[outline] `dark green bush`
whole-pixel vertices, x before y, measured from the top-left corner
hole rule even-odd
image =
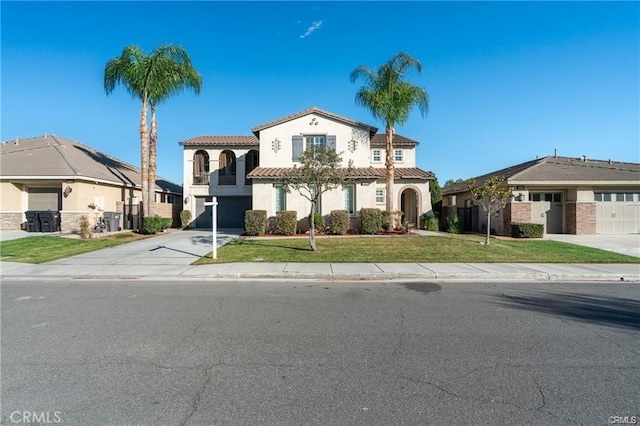
[[[511,223],[511,233],[512,237],[517,238],[542,238],[544,233],[544,225],[540,224],[528,223]]]
[[[324,218],[322,214],[318,212],[314,212],[314,228],[317,230],[322,230],[324,225]],[[311,216],[308,216],[307,219],[310,227],[311,221]]]
[[[155,234],[164,230],[171,227],[172,222],[172,218],[164,218],[157,215],[152,215],[154,216],[144,217],[143,222],[143,230],[145,234]]]
[[[428,231],[432,231],[436,232],[439,231],[439,221],[437,217],[431,214],[427,213],[426,213],[421,216],[421,228]]]
[[[267,224],[267,210],[245,210],[244,229],[246,234],[255,236],[256,235],[264,234],[266,230]]]
[[[348,210],[335,210],[331,212],[329,218],[329,233],[336,235],[340,235],[345,234],[349,230],[350,224],[350,216]]]
[[[184,229],[188,228],[190,224],[192,219],[192,215],[190,210],[184,210],[180,212],[181,227]]]
[[[461,232],[460,227],[459,219],[457,214],[453,213],[446,217],[445,232],[456,234],[458,234]]]
[[[276,213],[276,233],[283,235],[293,235],[296,233],[297,225],[297,211],[280,211]]]
[[[383,214],[381,210],[377,208],[362,208],[359,213],[360,218],[362,226],[362,232],[366,234],[374,234],[381,231],[383,223],[382,222]]]

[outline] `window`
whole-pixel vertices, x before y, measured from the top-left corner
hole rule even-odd
[[[544,200],[545,202],[549,202],[553,201],[553,194],[549,193],[545,193],[544,196]]]
[[[556,193],[554,194],[553,195],[553,201],[556,202],[562,202],[562,194],[560,193]]]
[[[384,204],[385,202],[385,198],[384,189],[380,188],[378,189],[376,189],[376,203],[379,204]]]
[[[311,150],[315,152],[316,149],[322,149],[325,145],[325,137],[323,136],[305,136],[305,149],[307,150]]]
[[[595,193],[594,194],[594,201],[599,202],[603,201],[603,193],[599,193],[597,192]]]
[[[174,195],[167,195],[166,200],[167,203],[174,204],[176,203],[176,200]]]
[[[274,187],[275,193],[275,211],[282,211],[286,210],[286,196],[284,188],[285,187],[281,185],[277,185]]]
[[[394,152],[394,161],[397,162],[403,162],[403,150],[401,149],[395,149]]]
[[[634,194],[632,193],[625,193],[625,201],[629,202],[633,202],[634,200]]]
[[[202,150],[198,150],[194,155],[193,162],[193,185],[209,185],[209,156],[207,152]]]
[[[612,200],[611,195],[613,194],[609,193],[603,193],[603,201],[607,202],[611,202]]]
[[[246,178],[249,173],[257,167],[259,166],[259,154],[257,150],[251,150],[246,153],[245,166],[245,185],[252,185],[252,179]]]
[[[534,202],[538,202],[541,201],[541,194],[537,193],[529,193],[529,200]]]
[[[372,150],[372,162],[381,162],[381,150],[379,149],[376,149]]]
[[[355,185],[346,185],[344,188],[344,198],[345,208],[352,216],[355,212]]]
[[[220,153],[219,160],[219,168],[218,173],[219,185],[236,185],[236,157],[233,151],[225,150]]]
[[[624,201],[624,194],[620,193],[616,193],[616,200],[617,202],[621,202]]]

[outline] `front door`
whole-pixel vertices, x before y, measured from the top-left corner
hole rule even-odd
[[[418,225],[418,198],[417,193],[415,190],[408,188],[403,191],[401,195],[401,209],[404,214],[404,218],[407,222],[416,226]]]

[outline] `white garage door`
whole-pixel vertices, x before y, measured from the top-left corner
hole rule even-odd
[[[640,233],[640,193],[624,192],[595,192],[596,210],[596,234],[629,234]]]

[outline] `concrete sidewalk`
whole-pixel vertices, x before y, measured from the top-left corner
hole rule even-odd
[[[269,263],[231,263],[194,266],[190,264],[212,250],[212,235],[210,231],[187,230],[170,232],[155,237],[38,265],[0,262],[0,273],[3,278],[30,280],[35,278],[82,279],[169,279],[173,280],[200,279],[204,280],[227,279],[285,279],[375,280],[412,279],[437,280],[573,280],[640,281],[640,264],[538,264],[520,263],[516,264],[462,263]],[[218,247],[238,236],[241,231],[220,229],[217,236]]]

